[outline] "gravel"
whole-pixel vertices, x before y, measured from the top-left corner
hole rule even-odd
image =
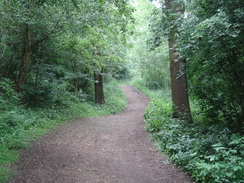
[[[11,183],[192,183],[191,179],[181,170],[170,163],[166,163],[168,158],[158,150],[151,141],[148,132],[143,128],[145,108],[150,100],[138,90],[130,85],[120,85],[127,97],[128,105],[124,110],[116,114],[107,116],[93,117],[76,119],[62,124],[39,140],[34,142],[31,147],[25,150],[22,154],[21,159],[12,167],[16,170],[16,174],[12,178]]]

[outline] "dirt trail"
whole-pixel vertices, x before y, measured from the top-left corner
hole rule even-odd
[[[124,110],[117,114],[108,116],[84,118],[73,120],[71,122],[62,124],[38,141],[34,143],[32,147],[28,149],[24,152],[20,161],[15,166],[17,170],[17,174],[12,179],[11,183],[188,183],[192,182],[183,172],[172,165],[163,163],[166,159],[161,153],[157,151],[150,140],[148,133],[143,129],[143,115],[148,102],[148,98],[135,88],[128,85],[121,86],[127,97],[129,104]]]

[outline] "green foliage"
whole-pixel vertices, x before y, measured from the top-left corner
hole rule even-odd
[[[30,140],[34,140],[45,133],[51,128],[55,127],[59,123],[66,120],[81,117],[97,116],[104,115],[113,114],[123,109],[127,103],[123,93],[115,80],[111,80],[105,84],[106,103],[102,105],[98,105],[91,101],[88,101],[85,94],[79,92],[75,95],[69,93],[59,85],[55,85],[57,86],[56,90],[60,90],[61,94],[53,96],[54,103],[45,107],[41,106],[33,108],[25,108],[20,102],[18,97],[15,100],[7,95],[18,96],[19,94],[11,88],[12,83],[7,79],[1,82],[1,99],[2,105],[0,109],[0,178],[0,182],[6,182],[11,174],[10,164],[18,158],[18,154],[15,152],[20,148],[28,147]],[[56,103],[59,101],[59,105]]]
[[[105,98],[107,98],[106,103],[104,107],[104,110],[107,112],[105,113],[113,114],[117,113],[117,112],[122,110],[127,104],[127,102],[124,94],[120,88],[119,88],[116,80],[113,79],[109,81],[111,82],[106,83],[105,86],[104,90],[105,94]],[[109,91],[113,91],[112,93]]]
[[[0,101],[1,105],[0,107],[0,111],[5,110],[10,110],[16,106],[19,102],[20,101],[19,96],[19,94],[15,92],[13,88],[14,84],[14,82],[9,79],[5,78],[0,78]]]
[[[214,1],[216,2],[204,1],[201,5],[201,1],[194,1],[191,3],[187,4],[188,16],[181,25],[180,30],[180,50],[183,56],[187,61],[187,72],[189,77],[190,95],[197,99],[201,107],[201,111],[205,116],[207,121],[216,123],[217,122],[225,123],[229,127],[237,129],[241,129],[243,122],[243,107],[244,90],[242,82],[244,78],[243,43],[242,44],[244,27],[242,23],[241,23],[244,17],[243,11],[243,6],[240,6],[241,1]]]
[[[164,88],[168,89],[170,84],[169,71],[168,53],[167,44],[166,40],[164,39],[159,43],[157,48],[153,49],[149,40],[154,38],[154,36],[150,30],[152,26],[152,18],[156,22],[159,18],[161,14],[159,10],[154,13],[154,7],[152,3],[146,0],[142,0],[138,1],[132,1],[132,5],[137,10],[133,12],[133,16],[135,21],[128,25],[129,32],[131,32],[127,39],[127,42],[129,46],[127,49],[127,59],[129,63],[129,66],[132,71],[132,73],[135,77],[142,78],[146,84],[149,88],[154,89]]]
[[[145,125],[147,130],[151,132],[153,137],[158,143],[162,150],[170,156],[170,159],[190,173],[191,173],[193,178],[198,182],[244,182],[243,175],[244,139],[240,134],[236,134],[232,132],[226,127],[218,125],[206,125],[201,121],[190,124],[176,119],[171,119],[171,105],[168,98],[162,96],[163,99],[153,99],[145,115],[146,121]]]
[[[244,104],[243,100],[244,96],[244,87],[243,82],[244,78],[243,45],[244,31],[243,20],[244,16],[243,9],[243,3],[239,0],[234,1],[228,0],[210,1],[212,0],[203,0],[184,1],[172,0],[170,5],[174,8],[167,9],[165,3],[170,1],[162,1],[162,8],[153,10],[150,22],[150,31],[154,36],[148,36],[148,42],[151,48],[154,49],[161,45],[163,41],[173,32],[178,39],[177,50],[183,59],[186,60],[186,69],[188,80],[189,92],[189,96],[197,100],[200,107],[199,114],[202,118],[204,115],[206,123],[221,123],[240,132],[243,126],[244,112]]]
[[[114,81],[110,81],[105,85],[106,104],[97,106],[94,102],[94,79],[93,77],[94,71],[105,70],[104,77],[114,76],[115,78],[124,77],[127,73],[126,67],[124,63],[125,57],[125,47],[126,25],[130,22],[132,10],[126,0],[121,1],[71,0],[50,1],[44,0],[31,0],[25,1],[21,0],[5,1],[0,0],[0,93],[0,182],[6,181],[9,174],[9,164],[17,157],[12,154],[12,149],[22,148],[28,146],[29,140],[35,139],[59,122],[76,117],[84,116],[105,115],[115,113],[122,109],[126,105],[125,98]],[[27,76],[22,82],[21,78],[21,74]]]
[[[157,96],[157,100],[153,98],[145,116],[146,120],[146,128],[158,142],[159,146],[167,153],[174,162],[192,174],[196,181],[201,182],[244,182],[243,175],[243,155],[244,150],[243,143],[243,105],[244,93],[243,82],[244,78],[243,51],[243,20],[244,16],[243,9],[243,3],[239,0],[235,1],[227,0],[203,0],[183,1],[171,0],[173,8],[167,10],[164,3],[167,1],[162,1],[162,8],[151,10],[151,19],[135,14],[139,21],[145,20],[143,23],[135,26],[141,28],[136,31],[131,43],[136,44],[138,34],[143,34],[140,38],[142,42],[135,46],[139,51],[134,50],[130,54],[133,61],[132,68],[138,68],[136,74],[138,79],[140,72],[141,79],[136,80],[135,85],[144,91],[150,96],[150,91],[145,89],[145,85],[152,87],[157,79],[153,73],[150,64],[155,63],[153,59],[148,59],[148,50],[155,50],[164,44],[164,40],[172,33],[178,38],[177,47],[178,54],[186,61],[186,69],[189,79],[189,93],[192,105],[192,114],[194,122],[190,124],[183,121],[171,118],[171,105],[169,101],[169,97]],[[147,47],[143,43],[145,35],[143,30],[147,30]],[[149,73],[153,76],[151,80],[148,80]],[[143,64],[147,66],[143,71]],[[182,11],[176,11],[179,7]],[[174,27],[178,28],[177,33]],[[150,28],[146,27],[150,23]],[[162,65],[154,64],[158,67]]]
[[[137,88],[150,98],[160,98],[163,96],[161,95],[166,96],[169,100],[171,96],[170,97],[170,92],[169,90],[157,89],[159,90],[153,89],[154,90],[150,89],[149,88],[144,79],[140,78],[134,78],[128,83],[131,85],[135,86]]]
[[[11,176],[11,172],[9,168],[3,167],[0,166],[0,182],[3,183],[9,181],[9,177]]]
[[[145,81],[146,85],[149,89],[158,89],[162,88],[167,89],[170,87],[169,74],[169,68],[168,57],[167,44],[165,44],[158,47],[154,49],[155,50],[149,52],[147,56],[148,60],[141,60],[141,67],[142,77]]]
[[[120,77],[120,71],[126,71],[124,62],[125,56],[125,44],[126,26],[131,19],[131,9],[126,1],[122,1],[118,2],[113,0],[109,1],[81,0],[55,1],[34,1],[36,0],[22,1],[14,0],[12,1],[1,1],[0,12],[0,17],[2,21],[0,23],[0,59],[1,57],[0,70],[1,76],[8,78],[14,84],[13,87],[19,92],[19,96],[23,104],[29,107],[39,107],[43,106],[52,107],[57,105],[62,106],[66,98],[74,98],[79,94],[87,92],[93,80],[93,76],[94,72],[99,72],[103,69],[108,74]]]
[[[244,153],[244,137],[242,137],[237,134],[233,134],[230,139],[230,142],[226,145],[224,145],[220,143],[212,145],[212,146],[215,151],[215,153],[208,156],[205,156],[201,159],[196,162],[196,168],[194,172],[193,171],[193,176],[199,181],[213,180],[216,182],[244,182],[243,178],[244,164],[243,157]]]

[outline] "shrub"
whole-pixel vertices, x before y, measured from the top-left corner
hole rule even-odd
[[[169,155],[171,160],[192,174],[192,176],[196,181],[209,183],[216,182],[228,182],[239,183],[244,182],[243,176],[244,166],[244,137],[237,133],[234,133],[226,127],[218,124],[214,125],[208,125],[202,122],[187,123],[181,120],[171,118],[171,105],[164,96],[163,100],[156,99],[152,101],[145,115],[146,122],[145,123],[146,129],[151,132],[153,137],[158,143],[162,150]]]

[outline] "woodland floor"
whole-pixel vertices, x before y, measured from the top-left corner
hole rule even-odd
[[[151,141],[148,133],[144,130],[143,123],[143,115],[149,99],[134,87],[127,85],[121,85],[122,88],[128,99],[128,106],[122,111],[114,115],[97,117],[93,117],[76,119],[61,125],[46,135],[40,140],[33,142],[32,146],[22,152],[22,159],[12,166],[17,172],[10,182],[15,183],[188,183],[192,182],[188,176],[170,163],[163,163],[168,160],[162,153],[157,150]]]

